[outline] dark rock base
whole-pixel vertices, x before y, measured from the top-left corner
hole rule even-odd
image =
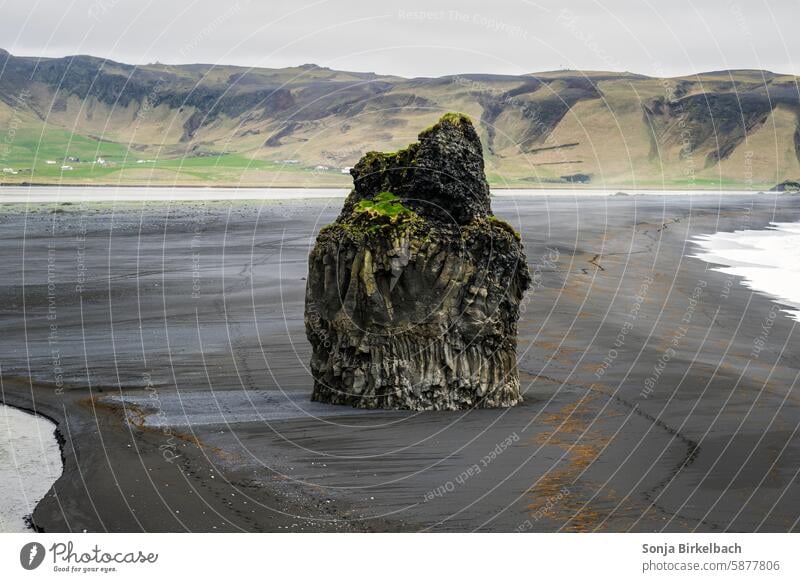
[[[411,226],[405,233],[355,238],[352,225],[334,224],[321,233],[310,257],[305,320],[307,335],[313,347],[311,369],[315,379],[312,400],[367,408],[396,408],[422,410],[451,410],[478,407],[509,407],[521,402],[516,356],[516,329],[519,304],[528,285],[528,272],[517,236],[506,224],[496,220],[479,219],[464,227]]]
[[[359,347],[345,346],[337,337],[335,346],[326,359],[315,357],[313,364],[315,380],[312,400],[336,404],[345,404],[361,408],[409,409],[414,410],[456,410],[472,408],[489,408],[514,406],[522,401],[516,365],[516,357],[513,350],[497,351],[487,356],[481,346],[458,350],[441,340],[431,342],[420,338],[398,338],[392,346],[371,346],[366,354],[360,352]]]

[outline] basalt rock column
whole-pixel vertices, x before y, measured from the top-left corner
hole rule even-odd
[[[305,326],[312,348],[313,400],[369,408],[435,410],[512,406],[522,401],[515,355],[519,306],[530,280],[519,236],[509,225],[492,216],[480,141],[470,119],[460,114],[446,114],[436,125],[419,134],[419,141],[395,153],[368,152],[353,169],[354,186],[337,221],[321,230],[310,256],[306,295]]]

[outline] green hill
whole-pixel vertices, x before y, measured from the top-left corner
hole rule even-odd
[[[554,187],[577,184],[611,188],[769,188],[778,183],[800,178],[798,117],[800,101],[796,77],[761,71],[721,71],[663,80],[627,73],[560,71],[517,76],[481,74],[412,79],[332,70],[311,65],[280,70],[206,65],[128,65],[86,56],[45,59],[17,57],[0,50],[0,179],[4,183],[126,184],[260,186],[346,186],[351,182],[346,170],[369,150],[390,151],[410,142],[445,111],[462,111],[476,120],[485,149],[489,179],[494,187]]]

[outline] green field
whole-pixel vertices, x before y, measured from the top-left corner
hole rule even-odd
[[[168,157],[149,152],[138,151],[123,144],[72,133],[58,128],[22,128],[17,131],[12,144],[2,157],[1,168],[12,168],[17,174],[0,173],[0,183],[11,185],[23,183],[73,185],[170,185],[320,187],[349,187],[352,178],[335,168],[322,172],[303,164],[290,164],[253,158],[246,153],[207,153],[203,155],[186,157]],[[651,175],[639,181],[618,181],[605,184],[597,182],[588,185],[559,183],[556,179],[544,173],[533,177],[487,170],[488,181],[494,188],[527,188],[734,189],[757,190],[770,188],[773,184],[766,180],[745,182],[728,178],[716,179],[701,177],[693,179],[656,178]],[[101,157],[106,164],[96,163]],[[62,170],[63,164],[73,168]]]
[[[340,186],[349,183],[349,177],[337,171],[319,172],[308,166],[255,159],[243,153],[206,154],[192,157],[165,157],[155,153],[136,151],[124,144],[96,139],[55,128],[21,128],[16,131],[13,141],[2,156],[1,167],[14,170],[17,174],[7,173],[0,174],[0,182],[7,184],[31,183],[54,184],[158,184],[235,185],[242,183],[249,185],[252,180],[268,185],[271,180],[282,185],[289,182],[295,185],[323,186],[328,185]],[[67,165],[72,169],[61,169]]]

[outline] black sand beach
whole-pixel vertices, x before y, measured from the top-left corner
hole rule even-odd
[[[527,197],[494,199],[494,211],[521,232],[535,281],[520,322],[519,366],[526,401],[515,409],[425,413],[366,411],[310,403],[309,348],[303,332],[303,302],[307,255],[317,230],[336,216],[342,200],[252,203],[81,205],[4,206],[0,215],[0,304],[4,339],[0,346],[4,402],[54,418],[63,439],[64,473],[33,514],[34,526],[45,531],[793,531],[799,530],[800,402],[795,388],[800,367],[794,320],[776,311],[774,303],[694,257],[691,236],[800,220],[798,198],[781,194],[708,196]]]

